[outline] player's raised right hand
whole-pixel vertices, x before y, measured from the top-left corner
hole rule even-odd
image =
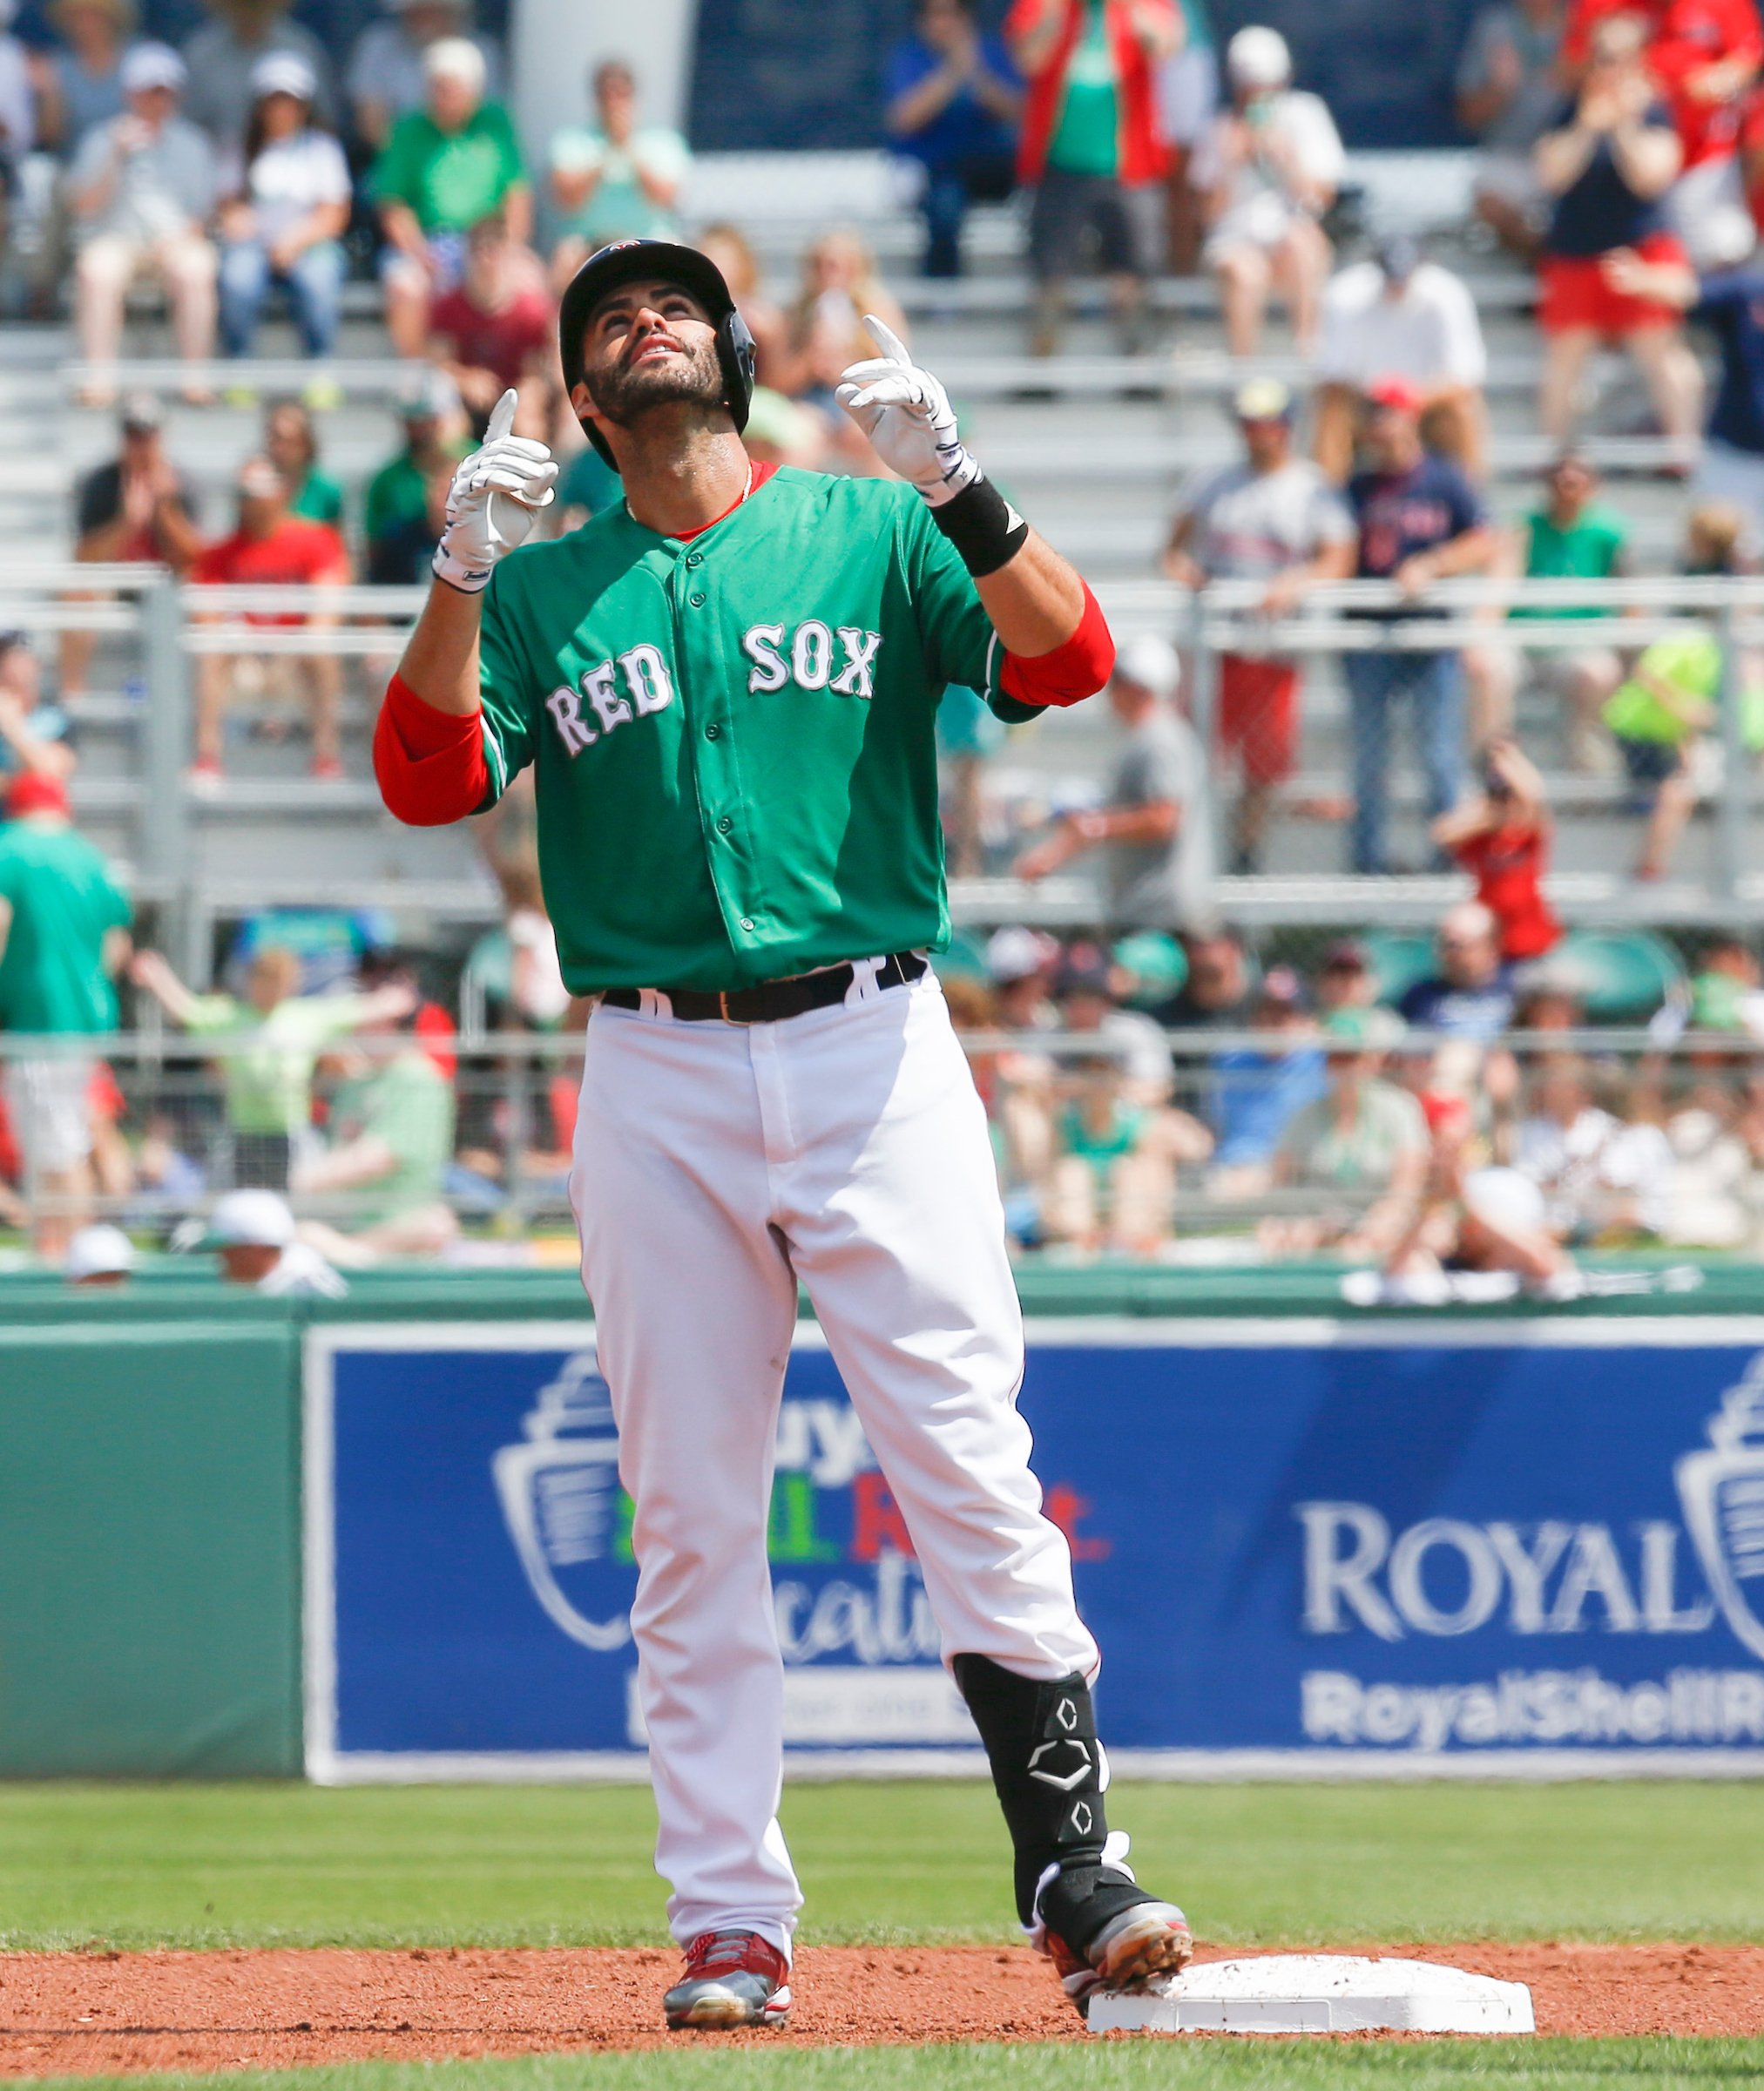
[[[483,445],[459,464],[447,496],[447,525],[434,555],[433,570],[438,577],[464,592],[477,592],[486,585],[496,560],[526,540],[540,511],[552,502],[558,468],[545,444],[510,434],[518,395],[512,387],[504,393],[490,416]]]

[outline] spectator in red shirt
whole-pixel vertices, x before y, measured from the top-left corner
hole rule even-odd
[[[238,527],[231,536],[211,546],[197,558],[190,577],[195,585],[269,585],[342,584],[349,579],[348,555],[335,529],[290,514],[287,484],[271,460],[261,456],[249,458],[238,473]],[[277,669],[289,669],[303,684],[311,714],[314,776],[334,780],[342,775],[338,738],[340,665],[335,654],[251,656],[213,653],[199,656],[196,754],[192,782],[212,788],[221,779],[224,717],[226,697],[247,684],[266,694],[277,694]],[[334,626],[337,619],[314,612],[244,612],[242,622],[259,626]],[[198,616],[202,623],[229,621],[225,612]]]
[[[1492,914],[1499,926],[1501,958],[1511,964],[1539,958],[1558,942],[1563,931],[1542,892],[1541,883],[1548,866],[1551,826],[1542,776],[1513,741],[1503,737],[1490,743],[1484,761],[1483,791],[1470,802],[1440,817],[1431,829],[1436,844],[1477,880],[1477,900]]]
[[[539,259],[511,237],[505,218],[499,212],[480,220],[470,229],[461,282],[436,300],[429,313],[430,355],[451,376],[481,437],[494,404],[510,387],[521,388],[523,403],[540,416],[535,426],[518,430],[543,441],[545,434],[544,403],[549,393],[555,355],[554,314]]]
[[[1592,59],[1595,26],[1619,13],[1635,16],[1646,28],[1647,71],[1666,105],[1683,152],[1683,170],[1672,197],[1672,220],[1700,270],[1731,264],[1750,251],[1738,159],[1745,101],[1764,61],[1764,35],[1754,0],[1573,0],[1562,46],[1563,63],[1572,76],[1582,71]]]

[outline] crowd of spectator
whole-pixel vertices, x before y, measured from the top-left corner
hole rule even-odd
[[[1125,643],[1110,690],[1108,771],[988,859],[982,780],[1004,730],[972,693],[950,692],[940,723],[952,868],[1096,877],[1096,920],[1065,943],[1015,926],[944,975],[987,1100],[1015,1239],[1064,1253],[1180,1254],[1197,1233],[1262,1255],[1326,1255],[1400,1275],[1456,1263],[1549,1281],[1588,1242],[1761,1243],[1764,1093],[1742,1048],[1674,1061],[1508,1049],[1511,1027],[1580,1032],[1583,997],[1545,890],[1554,822],[1534,726],[1541,699],[1565,767],[1635,809],[1638,879],[1666,877],[1719,754],[1720,705],[1738,695],[1742,748],[1764,749],[1764,678],[1726,656],[1712,623],[1643,646],[1395,643],[1454,576],[1587,584],[1585,600],[1548,616],[1603,618],[1598,585],[1634,572],[1633,526],[1578,442],[1595,353],[1620,347],[1642,379],[1668,475],[1686,484],[1682,571],[1751,572],[1764,545],[1764,85],[1754,0],[1497,0],[1474,17],[1455,84],[1484,231],[1538,274],[1538,425],[1554,450],[1528,511],[1502,516],[1490,497],[1490,359],[1470,286],[1409,236],[1354,237],[1341,135],[1281,33],[1251,23],[1216,51],[1202,0],[1020,0],[981,19],[970,0],[916,0],[910,31],[881,63],[881,127],[915,186],[928,277],[961,274],[970,209],[1022,193],[1031,351],[1052,356],[1067,336],[1073,278],[1095,267],[1125,355],[1161,347],[1148,286],[1173,267],[1216,287],[1240,457],[1181,489],[1161,566],[1186,591],[1247,582],[1255,593],[1198,706],[1193,664],[1161,636]],[[33,297],[68,286],[87,403],[117,412],[118,449],[78,490],[76,558],[162,565],[200,587],[423,582],[451,475],[506,389],[519,389],[519,428],[566,451],[555,517],[566,528],[618,497],[616,481],[578,435],[557,383],[555,301],[585,254],[618,236],[690,237],[718,260],[759,347],[753,454],[846,472],[880,469],[833,396],[875,313],[905,339],[909,324],[859,232],[829,226],[803,249],[799,281],[774,295],[739,227],[693,220],[686,139],[645,114],[642,81],[610,58],[584,83],[583,116],[528,156],[503,98],[505,59],[462,0],[393,0],[346,54],[328,50],[274,0],[214,0],[182,49],[139,37],[132,0],[54,0],[40,48],[0,36],[0,158],[50,153],[59,169],[26,271]],[[328,978],[272,933],[232,954],[223,992],[193,992],[155,951],[129,949],[127,901],[69,817],[92,636],[64,632],[53,680],[23,634],[0,637],[0,1027],[70,1044],[6,1063],[0,1206],[57,1259],[100,1192],[155,1227],[226,1195],[254,1199],[200,1239],[253,1281],[444,1249],[506,1202],[510,1178],[561,1187],[573,1109],[567,1086],[461,1084],[446,1011],[402,960],[355,951]],[[1266,870],[1274,822],[1294,808],[1341,819],[1348,870],[1459,869],[1476,891],[1439,922],[1430,970],[1396,979],[1371,941],[1257,952],[1220,924],[1219,878]],[[253,706],[293,717],[321,782],[342,778],[342,674],[323,597],[308,610],[196,611],[240,635],[195,657],[194,786],[224,783],[231,718]],[[285,312],[314,374],[300,395],[270,399],[215,534],[166,438],[160,398],[126,388],[129,296],[144,279],[159,287],[193,403],[246,399],[265,316]],[[409,362],[387,456],[356,500],[325,464],[321,418],[350,274],[378,281],[390,349]],[[508,906],[492,998],[510,1024],[544,1030],[580,1019],[558,971],[517,793],[489,849]],[[1300,807],[1308,662],[1278,628],[1337,581],[1388,583],[1339,665],[1347,695],[1345,775]],[[142,1114],[90,1046],[129,1011],[169,1023],[191,1067],[215,1053],[202,1109]],[[1742,945],[1716,945],[1666,1018],[1755,1037],[1758,969]],[[1406,734],[1421,774],[1426,856],[1406,866],[1393,839],[1391,760]],[[1278,311],[1304,377],[1262,374]],[[301,625],[311,650],[250,649],[250,633]],[[1719,374],[1707,409],[1694,339],[1713,348]],[[116,1276],[113,1242],[76,1256]]]
[[[1019,1246],[1071,1256],[1123,1254],[1194,1262],[1323,1257],[1409,1280],[1443,1270],[1498,1270],[1541,1285],[1572,1270],[1578,1253],[1689,1247],[1757,1251],[1764,1239],[1764,1002],[1756,960],[1745,943],[1716,939],[1652,1019],[1649,1038],[1663,1041],[1686,1022],[1714,1036],[1689,1054],[1589,1052],[1588,978],[1548,914],[1499,915],[1480,900],[1451,908],[1438,927],[1430,966],[1401,985],[1405,963],[1376,938],[1334,942],[1307,968],[1288,959],[1260,964],[1241,938],[1221,928],[1065,944],[1024,929],[1004,929],[946,986],[991,1117],[1008,1221]],[[1484,816],[1517,833],[1540,816],[1494,805]],[[1525,875],[1512,866],[1492,883],[1509,897]],[[1485,825],[1457,847],[1500,832]]]

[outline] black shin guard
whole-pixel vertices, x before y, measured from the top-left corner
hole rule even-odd
[[[1119,1912],[1151,1899],[1122,1867],[1103,1867],[1108,1831],[1104,1808],[1105,1767],[1089,1687],[1077,1674],[1051,1683],[1022,1678],[984,1657],[963,1655],[953,1658],[952,1672],[986,1747],[996,1790],[1013,1841],[1016,1900],[1021,1922],[1034,1924],[1037,1886],[1049,1866],[1058,1865],[1058,1876],[1042,1894],[1039,1914],[1067,1946],[1078,1954]]]

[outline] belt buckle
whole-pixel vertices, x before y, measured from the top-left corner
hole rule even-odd
[[[733,1014],[730,1008],[731,994],[726,991],[718,991],[718,1003],[721,1018],[727,1023],[745,1027],[750,1027],[761,1018],[744,1018]],[[734,991],[738,993],[746,991]]]

